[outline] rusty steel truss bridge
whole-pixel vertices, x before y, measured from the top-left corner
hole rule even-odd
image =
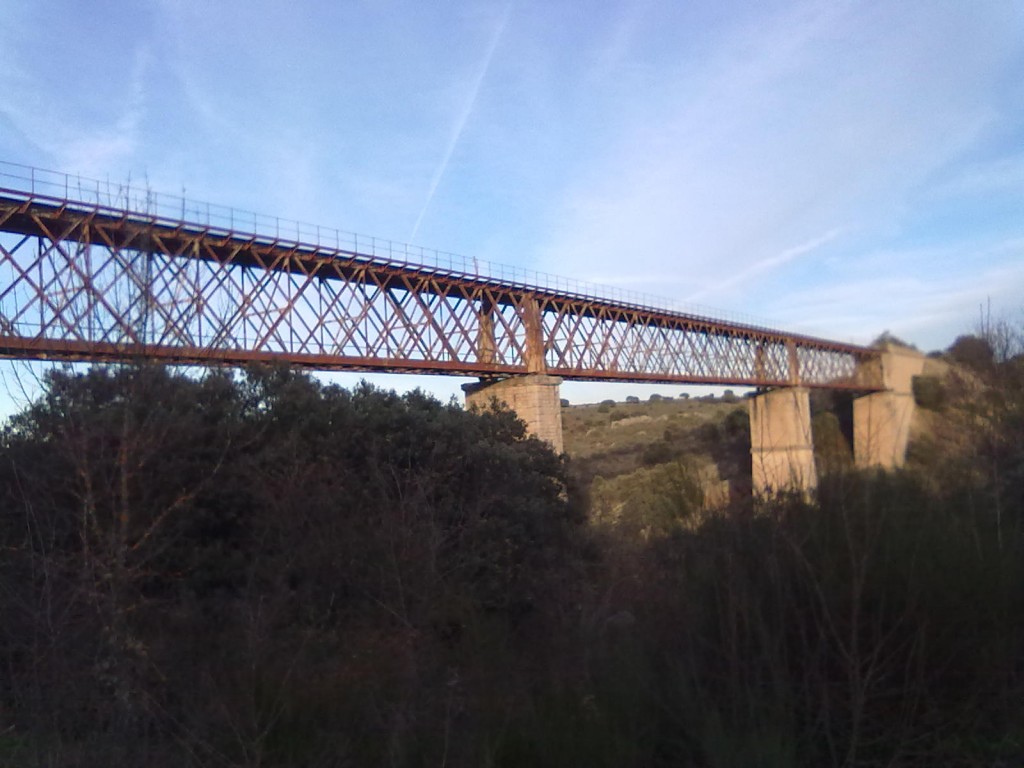
[[[490,379],[537,372],[576,380],[838,388],[868,392],[883,389],[875,350],[656,306],[639,299],[554,278],[535,279],[491,265],[321,228],[287,222],[67,175],[0,163],[0,358],[97,361],[158,360],[176,364],[229,365],[279,361],[312,369],[447,374]]]

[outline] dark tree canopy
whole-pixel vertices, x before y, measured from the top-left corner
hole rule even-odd
[[[572,530],[580,520],[567,503],[562,463],[545,445],[530,437],[510,412],[469,413],[417,391],[402,396],[363,384],[350,392],[283,369],[257,369],[238,377],[215,371],[196,378],[159,367],[97,368],[83,374],[53,372],[46,378],[43,397],[8,424],[0,444],[0,583],[13,586],[0,593],[0,644],[9,676],[0,686],[0,701],[22,716],[21,728],[51,720],[54,734],[77,736],[95,730],[132,743],[138,727],[161,730],[203,752],[272,749],[260,732],[287,716],[282,710],[251,711],[245,697],[275,690],[280,697],[298,679],[315,694],[317,686],[361,688],[385,708],[358,706],[347,723],[354,732],[394,727],[395,708],[408,694],[425,695],[444,675],[455,653],[491,632],[512,642],[545,634],[559,580],[571,561]],[[426,735],[437,712],[416,705]],[[220,743],[247,718],[252,732]],[[371,745],[362,759],[378,763]]]
[[[471,413],[418,392],[400,395],[363,384],[348,391],[284,369],[185,374],[158,367],[95,368],[85,373],[51,372],[40,398],[0,432],[0,765],[284,768],[351,766],[733,766],[1018,765],[1024,755],[1024,365],[996,360],[989,368],[946,383],[932,443],[918,439],[905,472],[855,472],[838,397],[815,397],[812,429],[823,478],[814,501],[784,496],[757,504],[744,492],[715,512],[704,508],[705,482],[690,459],[707,455],[730,476],[750,476],[749,421],[744,408],[709,406],[715,417],[692,425],[666,420],[623,494],[599,496],[601,477],[592,478],[600,514],[586,521],[577,469],[539,442],[507,411]],[[605,420],[664,405],[612,408]]]
[[[982,371],[990,369],[994,361],[994,352],[989,341],[981,337],[973,335],[960,335],[948,349],[949,356],[956,362],[969,368]]]

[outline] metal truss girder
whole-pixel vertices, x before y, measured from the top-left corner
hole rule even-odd
[[[187,222],[157,221],[135,212],[115,212],[75,201],[0,194],[0,356],[81,360],[154,359],[181,363],[231,365],[276,360],[315,369],[418,372],[494,377],[541,371],[571,379],[758,386],[810,386],[870,391],[880,389],[874,350],[805,336],[421,266],[386,261],[357,253],[241,233],[218,231]]]

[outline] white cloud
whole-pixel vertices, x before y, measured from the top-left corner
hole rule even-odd
[[[686,301],[699,301],[707,294],[731,289],[761,274],[787,264],[800,257],[816,250],[822,246],[834,240],[845,230],[838,227],[798,245],[786,249],[774,255],[767,256],[736,273],[718,281],[713,289],[704,289],[688,296]]]
[[[1020,307],[1024,293],[1024,235],[981,246],[955,244],[904,252],[885,250],[865,255],[855,276],[845,280],[794,288],[772,300],[772,315],[787,329],[866,344],[885,329],[927,348],[944,348],[960,333],[968,332],[977,314],[978,306],[990,299],[997,313],[1012,314]],[[906,270],[895,272],[886,266],[895,264],[909,265]],[[960,263],[961,269],[950,269],[949,263]]]
[[[81,127],[60,139],[51,149],[61,168],[73,169],[86,175],[100,177],[123,165],[125,161],[132,159],[138,149],[140,128],[145,116],[148,89],[147,84],[147,75],[152,63],[152,54],[146,45],[139,45],[135,51],[127,89],[128,97],[112,125],[89,128]]]
[[[154,58],[146,44],[140,43],[134,48],[121,102],[111,100],[100,118],[87,119],[67,107],[62,95],[51,90],[32,73],[26,69],[5,66],[0,73],[0,83],[4,83],[6,100],[0,109],[16,129],[31,140],[56,168],[88,176],[107,177],[120,171],[133,157],[138,148],[140,127],[145,116],[148,88],[147,77]]]
[[[788,255],[792,242],[831,246],[830,253],[858,238],[897,235],[918,188],[935,170],[953,161],[998,116],[991,104],[994,82],[1003,76],[1011,50],[1021,48],[1010,29],[986,38],[999,19],[924,11],[924,6],[903,7],[805,3],[770,18],[757,18],[721,43],[715,56],[695,69],[672,70],[622,109],[636,118],[612,147],[595,147],[591,171],[565,189],[558,226],[544,247],[545,269],[625,280],[634,275],[661,274],[655,286],[679,286],[682,295],[715,302],[758,306],[750,278],[788,267],[797,253]],[[815,242],[822,232],[832,233],[825,242]],[[856,220],[857,230],[841,229]]]

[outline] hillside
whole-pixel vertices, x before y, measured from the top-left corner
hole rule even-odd
[[[691,504],[701,508],[721,505],[738,495],[750,495],[749,423],[746,400],[727,393],[724,397],[681,398],[675,399],[663,397],[646,401],[616,402],[563,407],[563,429],[566,451],[571,458],[571,471],[581,487],[590,489],[594,517],[617,516],[626,502],[654,486],[683,481],[696,487],[690,491]]]
[[[722,507],[731,500],[749,497],[751,488],[748,399],[728,393],[722,397],[655,397],[650,400],[605,401],[599,404],[565,405],[562,412],[565,449],[571,459],[570,470],[580,487],[589,489],[594,519],[618,518],[622,511],[656,492],[663,495],[665,485],[684,481],[690,485],[688,505],[704,510]],[[968,432],[967,423],[977,417],[973,406],[983,387],[975,371],[952,360],[929,357],[917,388],[907,465],[912,469],[926,469],[937,460],[954,461],[972,448],[960,437]],[[853,467],[852,433],[852,394],[817,389],[811,393],[812,428],[819,476]]]

